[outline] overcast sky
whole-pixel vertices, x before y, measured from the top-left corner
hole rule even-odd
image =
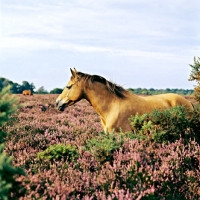
[[[42,86],[49,91],[57,87],[63,88],[69,80],[70,74],[70,68],[75,68],[79,71],[87,73],[100,75],[110,80],[127,88],[154,88],[159,89],[174,88],[193,89],[194,82],[189,82],[188,80],[191,69],[189,65],[193,63],[194,56],[200,57],[200,1],[198,0],[128,0],[55,0],[22,0],[18,1],[14,0],[1,0],[0,5],[0,76],[21,84],[25,80],[35,85],[37,89]]]

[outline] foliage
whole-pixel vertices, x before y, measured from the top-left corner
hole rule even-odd
[[[58,88],[56,88],[52,90],[51,89],[50,94],[61,94],[63,90],[64,89]]]
[[[10,115],[14,113],[19,107],[18,100],[15,96],[9,94],[9,92],[10,86],[3,88],[1,92],[0,93],[0,128],[1,126],[0,133],[0,199],[6,200],[14,197],[16,198],[22,195],[23,189],[21,186],[20,181],[19,183],[16,179],[16,175],[25,175],[24,171],[20,168],[17,168],[12,165],[12,157],[8,157],[3,151],[5,147],[4,146],[3,142],[6,135],[6,133],[2,131],[2,128],[3,124],[10,120]]]
[[[200,110],[197,106],[194,111],[189,111],[183,107],[180,106],[172,108],[163,111],[159,110],[155,110],[151,113],[145,114],[141,116],[137,114],[131,117],[130,120],[134,133],[130,134],[132,138],[143,139],[147,138],[156,142],[165,142],[163,143],[174,142],[181,138],[187,143],[191,138],[196,140],[200,145],[200,125],[199,121],[200,117]]]
[[[0,93],[0,127],[6,122],[10,119],[10,115],[16,111],[19,107],[18,98],[17,100],[16,96],[8,94],[10,93],[10,86],[6,86],[8,87],[3,88],[1,92]],[[6,134],[0,129],[0,143],[2,143],[4,138]]]
[[[22,84],[14,83],[14,82],[2,77],[0,77],[0,91],[5,87],[9,86],[10,84],[10,89],[11,93],[16,94],[22,94],[23,90],[30,90],[35,93],[40,94],[48,94],[48,91],[42,86],[35,91],[34,92],[35,88],[34,83],[30,83],[27,81],[22,81]],[[52,90],[51,89],[50,94],[60,94],[62,91],[62,89],[58,88],[56,88]]]
[[[100,135],[87,141],[85,147],[86,151],[87,150],[94,155],[96,159],[102,163],[106,162],[107,161],[112,161],[113,159],[113,155],[114,151],[119,150],[119,149],[122,145],[124,142],[125,135],[122,133],[117,134],[113,132],[114,133],[107,133],[101,132]]]
[[[172,89],[168,88],[164,89],[156,89],[152,88],[148,89],[144,88],[138,88],[132,89],[134,88],[129,88],[128,90],[135,94],[148,95],[164,94],[165,93],[173,93],[185,95],[192,95],[194,91],[195,90],[189,89]]]
[[[31,90],[33,92],[35,88],[34,84],[32,82],[31,84],[27,81],[23,81],[22,84],[22,91],[25,90]]]
[[[9,86],[9,84],[11,88],[10,89],[11,93],[16,94],[21,94],[23,90],[31,90],[33,92],[35,88],[34,84],[32,83],[26,82],[28,81],[23,81],[22,84],[23,85],[21,85],[17,83],[15,83],[5,78],[1,77],[0,78],[0,91],[5,87]]]
[[[43,87],[45,86],[41,86],[36,92],[38,94],[48,94],[48,91]]]
[[[37,154],[37,157],[42,160],[61,160],[59,159],[64,158],[69,162],[71,162],[77,159],[78,155],[77,149],[76,147],[69,144],[66,145],[62,144],[55,144],[50,146],[45,150]]]
[[[190,66],[192,69],[189,79],[189,81],[195,81],[197,82],[197,86],[195,86],[194,91],[194,95],[197,101],[200,102],[200,57],[196,58],[195,56],[194,58],[194,62],[193,66],[191,63]]]
[[[0,146],[0,199],[6,200],[14,197],[16,198],[21,196],[24,192],[24,190],[20,182],[15,179],[16,175],[25,175],[23,169],[14,167],[12,164],[12,157],[7,157],[7,156],[4,152],[3,154],[4,146],[2,143]]]

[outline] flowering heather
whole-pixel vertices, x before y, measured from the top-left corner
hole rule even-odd
[[[20,198],[21,200],[30,199],[83,199],[87,200],[92,199],[166,199],[200,199],[200,147],[198,143],[191,139],[186,145],[181,138],[172,143],[163,144],[145,140],[141,141],[130,139],[127,137],[119,137],[121,133],[108,136],[104,134],[100,123],[100,119],[89,103],[83,100],[61,112],[57,111],[54,105],[57,95],[41,95],[25,96],[19,95],[21,103],[25,106],[20,108],[18,114],[13,116],[14,120],[3,126],[3,130],[9,134],[6,140],[6,153],[13,156],[14,166],[23,168],[27,175],[18,177],[18,181],[22,182],[23,186],[26,190],[25,196]],[[108,140],[112,140],[117,146],[110,148],[104,144],[109,144]],[[47,152],[51,153],[51,159],[44,159]],[[102,154],[110,159],[99,160]]]

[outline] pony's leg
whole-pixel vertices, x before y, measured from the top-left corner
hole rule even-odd
[[[101,122],[103,129],[105,133],[108,131],[104,120],[101,118]]]
[[[114,131],[114,128],[105,124],[103,120],[101,118],[101,122],[104,132],[106,133],[110,133]]]

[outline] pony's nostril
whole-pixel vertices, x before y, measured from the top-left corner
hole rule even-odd
[[[59,101],[56,101],[56,107],[58,107]]]

